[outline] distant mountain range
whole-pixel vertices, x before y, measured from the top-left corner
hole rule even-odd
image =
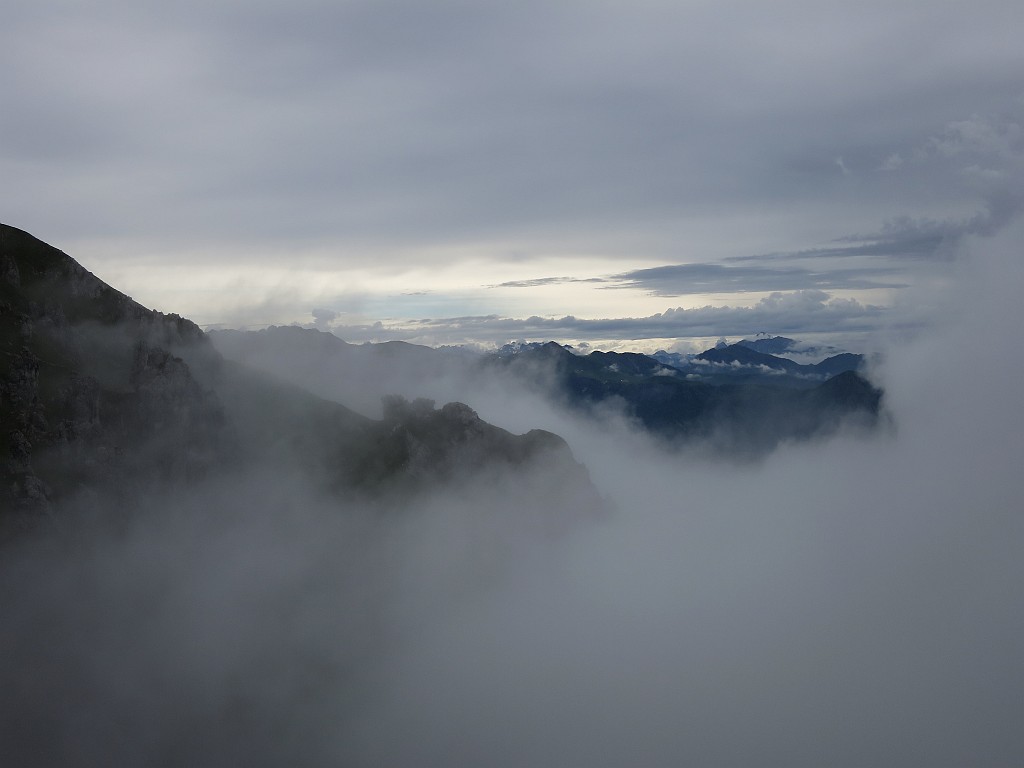
[[[760,454],[782,441],[829,435],[845,422],[873,426],[880,413],[881,393],[857,372],[864,364],[863,356],[843,353],[810,366],[756,351],[740,343],[719,347],[694,356],[593,351],[584,355],[554,342],[508,344],[493,353],[474,355],[396,342],[352,345],[322,331],[292,327],[271,327],[258,331],[213,331],[209,337],[225,356],[295,382],[303,382],[318,394],[376,412],[378,392],[398,392],[410,397],[439,381],[454,382],[471,402],[473,390],[483,389],[488,376],[533,392],[583,414],[598,405],[620,407],[650,433],[673,442],[701,439],[713,449],[743,454]]]
[[[676,359],[661,352],[651,356],[634,353],[596,352],[580,356],[554,342],[492,357],[487,364],[500,367],[524,380],[555,381],[555,391],[569,406],[580,409],[608,402],[618,402],[650,432],[673,441],[703,439],[712,448],[743,454],[758,454],[775,447],[779,442],[832,434],[841,424],[854,422],[870,427],[878,421],[882,393],[855,371],[864,362],[860,355],[841,354],[811,367],[755,351],[739,344],[708,350],[675,367],[666,361]]]
[[[742,340],[733,344],[722,344],[695,355],[685,355],[660,351],[652,356],[659,361],[675,368],[692,379],[711,383],[736,383],[745,379],[754,379],[769,376],[775,385],[802,388],[810,387],[840,373],[863,370],[866,362],[862,354],[839,353],[813,364],[803,364],[779,355],[796,345],[794,341],[783,336],[754,340]],[[776,349],[777,353],[768,353],[766,349]]]
[[[539,429],[518,436],[482,421],[470,407],[455,402],[437,410],[432,402],[389,398],[382,419],[371,419],[335,401],[221,356],[201,329],[187,319],[149,310],[96,278],[66,254],[13,227],[0,224],[0,511],[0,526],[5,532],[38,523],[62,500],[95,492],[125,500],[221,475],[288,466],[300,470],[310,484],[328,493],[373,495],[403,493],[437,481],[502,467],[517,468],[537,461],[556,468],[560,494],[575,493],[587,503],[601,504],[586,475],[561,438]],[[441,359],[409,345],[383,346],[359,354],[374,356],[385,369],[390,355]],[[303,341],[342,349],[340,340],[306,334]],[[302,353],[319,354],[312,346]]]

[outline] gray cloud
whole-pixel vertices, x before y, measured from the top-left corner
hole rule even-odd
[[[313,308],[312,313],[315,327],[322,329],[326,329],[332,321],[335,321],[339,316],[338,312],[329,309]]]
[[[723,307],[675,308],[643,318],[584,319],[569,315],[556,318],[539,317],[513,318],[491,315],[427,319],[402,323],[377,323],[361,325],[334,325],[331,331],[347,341],[371,341],[404,340],[427,344],[460,344],[472,341],[499,345],[513,339],[541,340],[554,339],[590,340],[601,339],[637,340],[656,338],[750,335],[766,329],[782,334],[866,334],[895,322],[882,307],[867,305],[852,299],[838,299],[821,290],[804,290],[786,293],[776,292],[763,298],[751,307]]]
[[[712,263],[689,263],[648,268],[602,277],[583,278],[565,277],[550,277],[504,282],[490,287],[503,288],[532,288],[573,283],[603,284],[610,289],[640,289],[657,296],[679,296],[696,294],[783,291],[814,289],[833,290],[842,289],[853,290],[906,287],[905,283],[893,282],[894,278],[903,277],[899,269],[887,267],[874,268],[813,270],[798,266],[752,266],[738,267]],[[792,254],[790,258],[812,258],[816,256],[878,255],[881,246],[873,245],[830,249]],[[731,257],[724,261],[770,261],[778,256]]]
[[[531,288],[570,283],[600,283],[607,282],[606,278],[547,277],[541,278],[503,282],[489,287],[500,288]]]
[[[553,562],[532,558],[498,586],[493,600],[476,602],[440,618],[394,655],[380,695],[352,733],[352,748],[373,763],[537,765],[553,758],[563,765],[700,764],[813,766],[1005,764],[1021,751],[1021,667],[1019,477],[1011,457],[1020,455],[1024,415],[1016,408],[1019,361],[1008,353],[1019,331],[1022,273],[1019,225],[996,243],[974,241],[973,259],[962,264],[959,290],[932,297],[936,332],[891,348],[879,376],[899,429],[881,439],[788,447],[758,467],[716,467],[697,451],[683,456],[662,456],[618,426],[602,433],[565,418],[554,423],[621,506],[613,519],[572,539]],[[536,403],[519,403],[504,390],[472,389],[482,413],[509,426],[552,416]],[[949,365],[951,348],[960,362],[968,349],[971,366]]]
[[[0,567],[1,710],[11,726],[0,733],[6,754],[23,764],[354,765],[622,766],[761,765],[771,768],[1011,765],[1021,752],[1022,542],[1019,463],[1024,437],[1016,346],[1021,325],[1021,225],[997,242],[979,245],[957,289],[935,299],[934,333],[892,349],[878,375],[899,429],[867,439],[851,434],[829,443],[785,446],[759,465],[717,465],[699,452],[667,455],[615,420],[581,421],[499,380],[469,389],[482,415],[516,430],[542,425],[562,433],[617,509],[602,520],[544,495],[544,467],[442,489],[384,514],[311,494],[307,477],[279,464],[240,476],[210,477],[190,491],[161,487],[136,511],[112,502],[116,524],[104,528],[94,497],[50,540],[6,549]],[[778,296],[777,303],[820,305],[820,295]],[[579,522],[551,533],[564,512]]]
[[[834,246],[781,253],[731,256],[722,260],[727,263],[766,262],[785,260],[818,260],[830,258],[865,257],[891,257],[898,260],[911,259],[940,259],[949,253],[944,252],[943,245],[967,232],[964,227],[927,221],[917,221],[904,217],[888,222],[881,232],[864,235],[852,235],[836,238],[836,242],[851,243],[851,245]]]
[[[185,311],[165,298],[197,285],[191,270],[216,267],[221,275],[283,265],[342,273],[355,292],[371,293],[359,275],[464,264],[457,280],[525,290],[505,306],[479,299],[480,314],[579,314],[580,308],[557,304],[561,280],[600,282],[615,274],[627,286],[665,297],[693,291],[860,291],[932,281],[952,259],[964,234],[994,232],[1020,212],[1024,199],[1022,51],[1016,36],[1024,11],[1005,1],[927,9],[913,2],[842,7],[796,0],[774,3],[597,5],[570,0],[499,5],[452,2],[277,2],[155,5],[103,0],[88,6],[60,0],[43,4],[13,3],[0,26],[0,66],[11,75],[0,82],[0,204],[5,220],[73,253],[98,274],[118,274],[133,295],[151,263],[178,265],[174,289],[146,301],[168,311]],[[186,311],[204,323],[302,322],[311,306],[335,308],[310,278],[310,294],[284,306],[266,284],[230,299],[201,291]],[[476,306],[407,311],[380,300],[368,322],[398,316],[476,314]],[[512,260],[540,264],[534,280],[503,272]]]
[[[899,213],[923,215],[922,184],[936,204],[971,204],[979,196],[948,164],[968,159],[961,148],[992,150],[992,137],[964,122],[971,115],[1014,111],[1023,56],[1012,34],[1022,17],[1012,5],[993,1],[966,13],[950,7],[919,14],[914,3],[843,9],[791,1],[768,10],[753,1],[723,8],[651,4],[632,6],[526,2],[509,6],[403,2],[207,4],[185,3],[164,7],[106,0],[84,9],[71,3],[20,5],[6,13],[1,51],[4,69],[1,168],[18,190],[1,199],[12,223],[74,241],[132,235],[166,254],[190,246],[233,243],[254,258],[254,245],[320,243],[351,248],[521,238],[615,252],[671,253],[701,217],[728,215],[737,224],[771,200],[770,217],[802,204],[822,234]],[[906,162],[895,173],[868,174],[896,152],[910,157],[941,125],[961,125],[920,161]],[[766,238],[785,241],[777,224]]]
[[[636,270],[612,276],[624,288],[639,288],[659,296],[676,296],[705,293],[784,291],[815,289],[833,290],[840,289],[867,289],[885,287],[904,287],[900,282],[883,282],[878,278],[898,274],[896,270],[887,268],[814,270],[798,267],[778,267],[756,266],[739,267],[716,264],[683,264]]]

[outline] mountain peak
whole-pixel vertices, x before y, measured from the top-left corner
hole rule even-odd
[[[797,342],[793,339],[782,336],[760,336],[755,339],[744,339],[735,343],[761,353],[775,355],[792,350],[796,346]]]

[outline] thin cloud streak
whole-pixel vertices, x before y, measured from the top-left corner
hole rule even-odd
[[[487,287],[496,288],[532,288],[571,283],[603,283],[609,281],[605,278],[598,277],[586,278],[562,277],[547,277],[541,278],[522,280],[508,281]]]
[[[715,264],[684,264],[643,269],[612,276],[620,285],[614,287],[643,289],[659,296],[681,296],[695,294],[807,290],[811,289],[828,290],[859,290],[906,287],[905,283],[880,282],[877,278],[899,273],[893,268],[861,269],[814,270],[797,267],[734,267]]]
[[[407,322],[332,325],[331,331],[349,342],[404,340],[427,344],[462,344],[473,341],[484,344],[499,345],[515,339],[536,340],[560,339],[587,340],[615,339],[626,340],[752,335],[768,327],[777,333],[804,335],[839,334],[867,334],[891,322],[884,308],[860,303],[853,299],[841,299],[819,290],[806,290],[788,293],[774,292],[751,307],[724,307],[674,308],[648,317],[589,319],[572,316],[513,318],[490,315],[427,319]]]

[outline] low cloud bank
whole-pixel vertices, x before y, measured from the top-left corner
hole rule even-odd
[[[1024,748],[1019,730],[1024,644],[1021,483],[1015,464],[1023,449],[1024,421],[1015,403],[1021,363],[1012,354],[1021,318],[1015,295],[1022,285],[1017,228],[995,242],[979,241],[931,336],[892,353],[881,376],[898,423],[897,433],[873,440],[854,438],[781,450],[759,466],[742,469],[660,454],[616,430],[602,436],[562,423],[563,433],[620,509],[613,518],[574,537],[562,560],[515,573],[488,601],[466,608],[401,651],[385,680],[383,700],[362,719],[355,752],[376,761],[418,764],[721,765],[1006,765]],[[971,372],[941,354],[951,343],[972,359]]]
[[[786,447],[755,466],[739,467],[660,451],[615,417],[587,423],[496,388],[479,390],[471,404],[487,420],[517,431],[541,426],[562,433],[616,510],[606,517],[534,491],[551,486],[541,469],[438,489],[409,507],[371,510],[315,498],[283,470],[220,478],[192,491],[149,499],[111,520],[96,499],[69,510],[64,534],[22,543],[0,566],[0,649],[4,752],[27,764],[169,764],[526,765],[1005,766],[1021,755],[1024,626],[1020,457],[1024,452],[1024,419],[1018,405],[1022,226],[974,244],[956,291],[944,297],[931,335],[890,354],[878,376],[896,420],[895,433]],[[419,395],[439,397],[456,389],[457,381]]]

